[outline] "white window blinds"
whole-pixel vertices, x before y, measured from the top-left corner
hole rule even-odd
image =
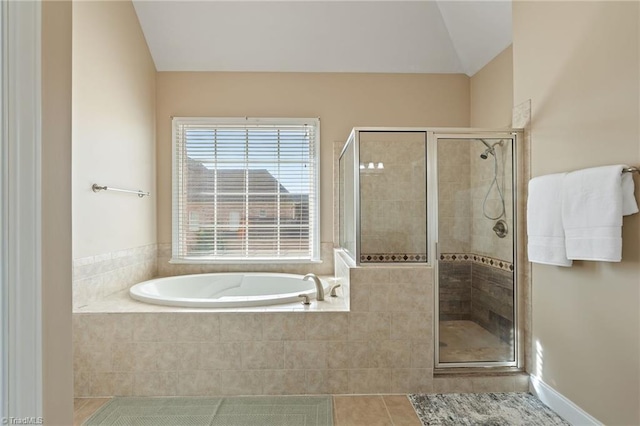
[[[319,119],[251,119],[173,118],[173,250],[172,261],[181,262],[236,261],[319,261]]]

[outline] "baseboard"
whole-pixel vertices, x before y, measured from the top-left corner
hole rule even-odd
[[[583,410],[570,400],[564,396],[535,376],[530,376],[530,391],[539,398],[539,399],[567,421],[573,425],[585,425],[602,426],[603,424]]]

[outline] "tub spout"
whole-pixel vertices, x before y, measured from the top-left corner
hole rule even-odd
[[[314,281],[316,288],[316,300],[319,301],[324,301],[324,289],[321,281],[315,274],[312,273],[306,274],[303,279],[305,281],[311,279]]]

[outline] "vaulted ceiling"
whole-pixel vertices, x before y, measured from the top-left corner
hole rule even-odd
[[[364,72],[387,73],[462,73],[473,75],[511,43],[511,2],[506,0],[496,1],[437,1],[433,0],[411,1],[394,0],[390,1],[268,1],[196,1],[184,0],[174,1],[134,0],[134,6],[158,71],[247,71],[280,72]]]

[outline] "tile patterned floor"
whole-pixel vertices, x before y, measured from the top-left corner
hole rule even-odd
[[[440,362],[447,362],[493,361],[511,361],[513,356],[513,351],[511,346],[501,340],[479,325],[471,321],[459,320],[454,321],[441,321],[439,333],[440,347]]]
[[[377,395],[373,396],[333,396],[334,412],[334,426],[420,426],[421,424],[411,404],[406,395]],[[74,426],[79,426],[109,399],[105,398],[76,398],[74,402]]]

